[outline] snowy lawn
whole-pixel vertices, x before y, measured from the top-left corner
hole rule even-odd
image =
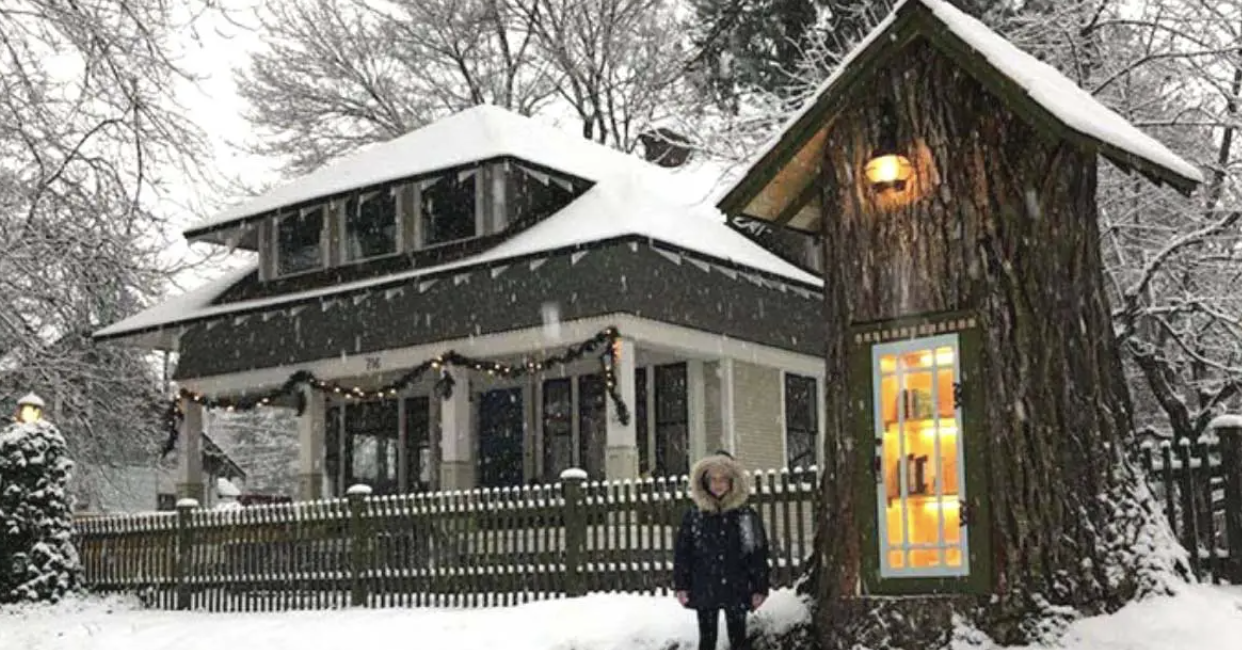
[[[692,615],[670,599],[623,595],[596,595],[578,599],[536,603],[517,607],[480,610],[352,610],[345,611],[235,614],[204,614],[133,610],[123,600],[67,602],[53,607],[30,607],[0,610],[0,650],[45,650],[78,649],[101,650],[248,650],[337,650],[384,642],[405,646],[462,650],[662,650],[676,643],[691,648],[695,633]],[[1191,586],[1178,596],[1135,603],[1115,615],[1078,622],[1057,650],[1203,650],[1242,647],[1242,587]],[[788,591],[776,592],[752,623],[769,630],[784,630],[807,613],[799,600]],[[985,647],[959,641],[954,650]]]
[[[381,641],[400,647],[470,650],[663,650],[679,640],[689,644],[697,635],[693,612],[684,609],[672,598],[611,594],[501,608],[468,610],[393,609],[216,614],[132,610],[123,600],[66,602],[52,607],[0,610],[0,650],[250,650],[338,650],[376,646]],[[807,615],[804,605],[790,590],[775,592],[751,623],[770,629],[782,629]]]

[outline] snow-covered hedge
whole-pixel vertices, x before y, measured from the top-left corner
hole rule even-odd
[[[72,544],[72,511],[66,487],[73,466],[63,437],[54,425],[45,420],[33,423],[13,423],[0,431],[0,603],[31,601],[56,601],[81,586],[82,576],[78,554]]]

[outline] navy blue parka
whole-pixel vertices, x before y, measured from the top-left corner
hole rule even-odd
[[[767,537],[759,514],[746,503],[749,495],[748,483],[739,463],[726,454],[719,453],[700,460],[691,471],[690,490],[694,505],[684,516],[676,539],[674,569],[674,589],[689,594],[688,607],[694,609],[749,608],[752,594],[768,595],[769,589],[769,551]],[[723,471],[731,477],[732,489],[719,499],[710,493],[707,484],[708,472],[714,469]]]

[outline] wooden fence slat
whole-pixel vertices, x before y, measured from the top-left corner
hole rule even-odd
[[[651,562],[655,555],[653,532],[655,528],[653,504],[653,497],[655,493],[655,484],[653,479],[649,477],[643,479],[639,486],[639,492],[638,509],[641,526],[639,530],[639,544],[644,560],[643,565],[644,573],[643,577],[644,589],[647,593],[654,594],[657,584],[653,574],[655,567]]]
[[[780,577],[780,584],[790,584],[795,577],[793,539],[790,533],[792,524],[791,511],[791,500],[785,497],[791,494],[791,478],[789,470],[783,470],[780,474],[780,481],[779,488],[781,497],[779,501],[782,517],[780,534],[772,538],[782,542],[784,563],[784,569]]]
[[[1178,530],[1177,524],[1178,520],[1175,503],[1176,485],[1174,478],[1173,461],[1173,452],[1171,443],[1165,441],[1161,445],[1163,483],[1165,487],[1165,513],[1174,532]]]
[[[1183,528],[1182,542],[1189,554],[1192,571],[1197,575],[1202,575],[1198,529],[1198,519],[1194,496],[1196,492],[1195,487],[1195,474],[1192,470],[1193,466],[1192,447],[1189,440],[1183,439],[1178,446],[1178,453],[1182,466],[1180,491],[1181,497]]]
[[[1223,482],[1225,543],[1227,551],[1225,559],[1229,581],[1235,584],[1242,584],[1242,428],[1234,421],[1215,429],[1220,441],[1221,466],[1226,469]]]
[[[1202,513],[1203,530],[1201,539],[1208,556],[1204,560],[1205,568],[1214,582],[1220,582],[1222,574],[1216,540],[1216,525],[1213,509],[1212,465],[1211,450],[1206,436],[1201,436],[1194,444],[1193,455],[1199,460],[1201,471],[1196,472],[1195,481],[1196,485],[1195,494],[1196,510]]]
[[[634,546],[636,520],[635,511],[635,499],[634,482],[627,479],[620,486],[621,493],[619,499],[621,505],[619,515],[621,528],[618,535],[622,549],[623,577],[620,583],[621,589],[627,592],[639,591],[641,587],[639,565],[639,556]]]

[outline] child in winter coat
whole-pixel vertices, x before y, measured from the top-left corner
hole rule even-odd
[[[678,600],[685,607],[698,610],[699,650],[715,650],[720,610],[724,611],[731,650],[746,649],[746,615],[763,604],[769,592],[768,544],[761,518],[753,508],[746,504],[749,488],[741,465],[726,452],[719,451],[695,464],[690,474],[690,489],[694,507],[684,516],[676,541],[674,567],[674,586]]]

